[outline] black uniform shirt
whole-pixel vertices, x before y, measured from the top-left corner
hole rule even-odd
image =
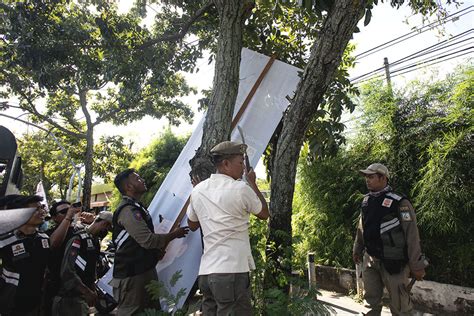
[[[13,300],[4,304],[0,308],[1,313],[23,314],[31,311],[39,306],[42,294],[41,289],[44,279],[45,269],[47,265],[50,253],[49,244],[49,238],[46,234],[37,232],[31,235],[25,235],[18,231],[7,236],[3,236],[0,242],[0,257],[2,260],[2,281],[0,284],[2,296],[13,298]]]

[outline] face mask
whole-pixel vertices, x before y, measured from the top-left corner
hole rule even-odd
[[[38,229],[43,232],[44,231],[46,231],[49,227],[49,222],[47,221],[42,221],[44,222],[40,225]]]

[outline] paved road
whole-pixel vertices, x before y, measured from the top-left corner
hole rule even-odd
[[[352,297],[343,294],[322,290],[318,290],[321,294],[317,299],[326,304],[330,310],[331,315],[364,315],[361,313],[367,312],[367,308],[360,302],[355,301]],[[387,316],[391,315],[390,310],[386,307],[384,307],[381,314],[383,316]],[[415,312],[415,316],[433,316],[433,314],[419,312]],[[202,314],[194,312],[195,308],[189,311],[190,312],[189,316],[197,316]],[[195,305],[192,307],[196,307],[195,303],[200,299],[196,296],[191,305]],[[115,315],[115,311],[110,314],[111,315]],[[91,316],[95,315],[92,312]]]

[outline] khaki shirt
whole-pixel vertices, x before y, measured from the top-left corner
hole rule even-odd
[[[130,236],[132,238],[142,247],[146,249],[150,249],[163,248],[166,246],[166,238],[164,234],[156,234],[149,229],[145,221],[141,216],[139,211],[136,207],[129,205],[131,206],[125,206],[121,211],[117,220],[119,224],[123,226]]]

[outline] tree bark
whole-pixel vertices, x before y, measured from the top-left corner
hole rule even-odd
[[[219,36],[218,40],[213,85],[212,92],[203,128],[203,135],[201,145],[197,151],[195,157],[189,162],[192,168],[191,175],[196,175],[202,180],[208,178],[215,169],[209,158],[209,150],[216,144],[225,140],[229,140],[231,131],[230,127],[239,85],[239,76],[242,42],[242,37],[243,23],[254,4],[254,1],[248,0],[215,0],[214,3],[217,9],[219,16]]]
[[[94,142],[93,133],[94,135],[94,125],[92,122],[90,114],[87,108],[87,91],[85,90],[79,89],[79,96],[81,108],[84,114],[86,121],[87,126],[86,135],[86,150],[84,160],[85,172],[83,182],[83,191],[82,204],[88,211],[90,207],[91,192],[93,173],[93,164]]]
[[[345,49],[356,27],[359,20],[363,15],[367,0],[335,0],[333,6],[326,17],[319,35],[311,50],[310,58],[299,83],[293,100],[284,117],[282,130],[275,151],[275,158],[272,168],[271,197],[270,206],[271,212],[269,226],[269,236],[267,242],[267,259],[273,268],[289,276],[291,271],[291,262],[292,230],[291,223],[293,198],[297,164],[301,147],[304,140],[305,133],[320,104],[329,85],[340,63]],[[268,286],[277,286],[275,278],[275,270],[267,274],[266,281]]]

